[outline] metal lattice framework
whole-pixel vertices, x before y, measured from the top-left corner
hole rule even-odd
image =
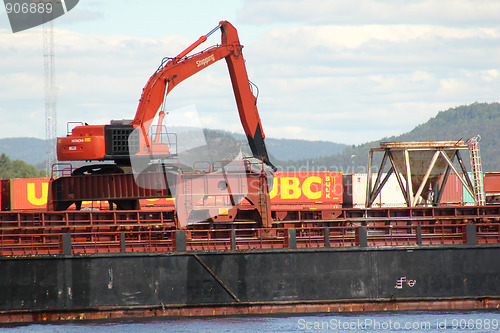
[[[454,172],[463,186],[475,200],[476,205],[482,205],[475,194],[478,190],[471,180],[459,152],[461,150],[470,150],[470,145],[461,141],[433,141],[411,142],[380,142],[380,148],[372,148],[369,153],[368,162],[368,173],[365,205],[370,208],[391,175],[395,175],[408,207],[414,207],[420,203],[436,205],[440,203],[443,192],[450,173]],[[374,184],[372,184],[372,164],[374,152],[385,152]],[[388,160],[391,166],[387,174],[381,179]],[[455,157],[458,162],[460,170],[454,165]]]

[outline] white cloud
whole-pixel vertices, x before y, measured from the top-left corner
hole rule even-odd
[[[491,70],[486,70],[479,72],[483,75],[481,75],[482,79],[486,82],[495,82],[500,76],[499,71],[500,69],[489,69]]]
[[[283,126],[280,121],[301,123],[305,131],[293,133],[303,139],[330,139],[342,137],[346,127],[354,135],[356,143],[402,133],[427,120],[441,110],[478,100],[492,101],[498,98],[495,90],[500,87],[500,78],[496,75],[500,66],[500,32],[499,28],[469,27],[448,27],[436,25],[408,25],[402,24],[374,25],[354,25],[289,25],[273,27],[254,44],[246,55],[257,62],[255,72],[264,92],[261,101],[261,110],[272,110],[276,113],[286,113],[286,118],[277,116],[264,126]],[[316,130],[329,121],[332,125],[330,131],[321,132]]]
[[[101,118],[103,114],[107,115],[107,123],[112,119],[132,118],[135,113],[142,88],[158,66],[162,58],[167,55],[174,56],[191,42],[180,35],[167,36],[163,38],[149,39],[125,36],[88,35],[59,29],[54,29],[55,81],[58,88],[57,99],[58,133],[65,133],[65,122],[70,121],[85,121],[91,123]],[[5,74],[0,77],[0,97],[4,103],[4,108],[10,113],[20,115],[27,109],[37,108],[43,119],[44,109],[44,55],[41,29],[32,29],[23,34],[15,34],[5,33],[5,38],[0,39],[0,49],[4,55],[0,64],[0,70]],[[45,129],[39,122],[31,125],[33,136],[44,137]],[[3,136],[11,136],[22,135],[12,127],[4,128]]]
[[[251,0],[241,7],[239,19],[232,22],[239,31],[250,79],[260,88],[258,106],[266,136],[318,140],[328,140],[351,144],[356,144],[406,132],[443,110],[467,103],[498,100],[500,88],[500,29],[497,24],[500,1],[421,1],[403,2],[381,1],[303,1]],[[186,35],[183,26],[169,27],[162,36],[139,37],[127,32],[114,35],[78,32],[79,21],[74,17],[74,21],[65,25],[68,29],[55,29],[56,83],[58,89],[58,133],[65,134],[67,121],[83,121],[96,124],[107,124],[111,119],[129,119],[134,116],[143,86],[165,56],[174,56],[194,41],[191,34]],[[0,50],[2,57],[0,64],[0,111],[3,121],[0,125],[2,136],[20,136],[22,126],[35,136],[44,138],[44,80],[41,30],[33,29],[15,34],[0,30]],[[194,104],[201,120],[208,127],[242,132],[226,66],[223,61],[197,74],[174,89],[168,99],[168,111]],[[189,27],[202,33],[212,28],[204,22]],[[88,17],[95,20],[95,31],[105,28],[105,19]],[[218,43],[220,37],[215,34],[205,45]],[[252,36],[247,41],[242,36]],[[126,12],[125,4],[120,10]]]
[[[295,1],[281,0],[247,0],[244,7],[239,11],[239,19],[243,22],[257,24],[272,24],[281,23],[304,24],[315,24],[319,25],[328,24],[385,24],[389,22],[397,24],[413,24],[464,25],[475,24],[496,26],[498,21],[498,14],[500,10],[500,2],[493,0],[447,0],[435,1],[431,0],[415,1],[367,0],[299,0]]]

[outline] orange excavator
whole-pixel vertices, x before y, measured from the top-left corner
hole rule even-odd
[[[113,121],[108,125],[92,125],[82,124],[73,128],[67,137],[60,137],[57,141],[57,155],[59,161],[99,161],[112,160],[115,164],[102,164],[98,167],[88,166],[76,170],[76,175],[88,173],[113,173],[122,166],[130,165],[130,158],[139,156],[160,158],[171,155],[168,145],[159,141],[159,129],[153,130],[152,122],[164,100],[174,87],[186,79],[222,59],[226,60],[236,100],[240,118],[253,155],[261,159],[268,165],[274,168],[270,162],[264,141],[265,136],[263,131],[256,104],[256,98],[252,92],[245,66],[245,61],[242,54],[242,46],[239,41],[236,28],[227,21],[221,21],[218,26],[202,37],[174,58],[165,58],[156,72],[151,76],[143,90],[134,120],[128,121]],[[189,55],[197,46],[206,41],[208,36],[220,29],[222,34],[220,45],[216,45],[196,54]],[[160,110],[158,116],[160,125],[164,115],[164,111]]]

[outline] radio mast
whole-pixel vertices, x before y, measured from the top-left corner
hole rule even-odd
[[[57,94],[55,84],[55,60],[53,46],[54,37],[53,20],[50,21],[43,24],[43,40],[44,62],[45,92],[45,126],[46,132],[45,136],[46,144],[46,164],[45,168],[47,177],[50,177],[52,165],[57,161],[56,157],[55,146],[57,121],[56,104]]]

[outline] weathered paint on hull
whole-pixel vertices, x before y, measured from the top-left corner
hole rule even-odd
[[[27,310],[15,311],[0,311],[0,323],[18,323],[89,320],[108,320],[128,318],[155,318],[199,317],[222,316],[267,315],[293,315],[313,313],[341,313],[373,311],[448,310],[500,310],[500,297],[480,297],[476,298],[459,298],[426,300],[422,299],[388,300],[358,300],[305,302],[241,303],[220,304],[216,305],[210,304],[201,304],[197,306],[175,306],[170,305],[164,306],[111,307],[76,309],[55,309],[31,311]]]
[[[166,252],[124,254],[21,257],[0,257],[1,273],[0,322],[18,322],[71,319],[101,319],[158,316],[197,316],[288,313],[438,309],[498,309],[500,302],[500,246],[454,246],[312,249],[302,250],[248,250],[180,253]]]

